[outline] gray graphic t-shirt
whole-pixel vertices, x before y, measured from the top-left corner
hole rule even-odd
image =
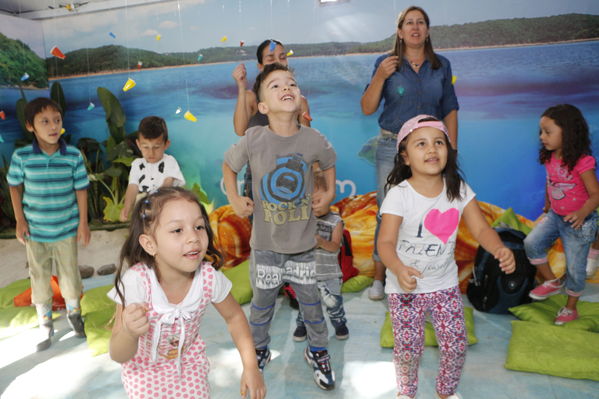
[[[250,244],[253,249],[266,250],[282,253],[299,253],[315,247],[316,219],[312,212],[313,173],[312,164],[318,160],[321,170],[327,170],[335,165],[336,155],[330,143],[324,136],[314,129],[302,126],[296,134],[290,137],[279,136],[266,126],[257,126],[247,130],[245,135],[225,153],[225,163],[238,174],[245,164],[249,162],[253,177],[252,184],[254,203],[253,225]]]

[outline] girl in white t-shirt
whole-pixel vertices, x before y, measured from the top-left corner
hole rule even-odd
[[[405,122],[398,135],[394,167],[387,180],[387,193],[381,207],[382,223],[377,243],[379,253],[386,267],[387,281],[386,288],[394,335],[394,360],[399,399],[415,399],[418,379],[418,366],[424,345],[424,327],[427,313],[429,314],[436,333],[440,352],[440,368],[436,383],[438,398],[460,398],[456,393],[464,362],[467,344],[461,293],[458,286],[457,266],[454,259],[454,253],[459,222],[462,216],[475,239],[500,262],[501,269],[508,274],[514,272],[515,264],[512,252],[504,246],[498,235],[487,223],[478,205],[472,190],[461,178],[457,162],[457,152],[451,147],[446,127],[442,122],[429,115],[419,115]]]
[[[110,357],[122,365],[122,381],[129,398],[178,397],[209,398],[208,372],[209,368],[205,343],[199,335],[200,321],[208,305],[212,304],[222,316],[240,353],[243,365],[241,380],[241,397],[264,398],[266,390],[255,357],[254,345],[247,320],[242,310],[230,293],[231,283],[218,269],[223,259],[213,245],[213,236],[206,211],[193,193],[178,187],[162,187],[137,204],[133,212],[129,235],[121,251],[121,260],[115,281],[115,288],[108,294],[117,304],[115,323],[110,341]],[[124,264],[130,266],[123,271]]]

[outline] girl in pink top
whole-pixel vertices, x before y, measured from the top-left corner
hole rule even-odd
[[[591,151],[588,125],[580,111],[572,105],[564,104],[548,108],[543,114],[540,120],[540,137],[541,145],[539,161],[546,167],[547,177],[545,205],[543,211],[546,215],[542,218],[525,240],[526,253],[532,264],[536,265],[545,282],[531,291],[530,296],[534,299],[541,300],[558,293],[565,286],[568,297],[566,305],[557,314],[555,324],[561,325],[577,318],[576,304],[584,288],[586,273],[587,254],[592,243],[596,239],[598,217],[595,210],[599,205],[599,184],[595,173],[596,163]],[[557,278],[548,264],[547,251],[557,238],[561,238],[566,259],[566,278]]]
[[[212,304],[222,316],[240,353],[243,366],[240,391],[243,398],[262,399],[267,392],[256,362],[254,345],[247,320],[242,310],[230,293],[231,283],[218,269],[222,259],[213,242],[213,235],[206,212],[193,193],[178,187],[162,187],[137,204],[132,215],[129,235],[121,251],[121,262],[115,278],[115,287],[108,295],[118,303],[110,344],[110,357],[122,365],[122,378],[125,390],[130,398],[210,398],[208,379],[209,365],[205,349],[206,345],[198,333],[201,319],[208,305]],[[124,263],[130,266],[123,272]]]

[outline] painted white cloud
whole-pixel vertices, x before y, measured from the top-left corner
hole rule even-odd
[[[165,29],[172,29],[178,27],[178,23],[175,22],[170,20],[168,20],[161,22],[159,25],[160,28]]]
[[[154,36],[158,34],[159,32],[157,30],[151,29],[146,29],[142,34],[142,36]]]

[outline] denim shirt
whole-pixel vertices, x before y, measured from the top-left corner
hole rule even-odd
[[[452,74],[450,62],[443,56],[436,54],[441,64],[440,68],[433,70],[429,61],[425,60],[417,74],[411,67],[408,62],[404,59],[400,70],[393,73],[384,83],[381,97],[384,101],[383,110],[378,120],[380,127],[396,134],[407,120],[419,114],[426,114],[434,116],[441,120],[453,110],[458,110],[459,106],[452,82]],[[377,58],[374,66],[373,77],[380,63],[390,55],[385,54]]]

